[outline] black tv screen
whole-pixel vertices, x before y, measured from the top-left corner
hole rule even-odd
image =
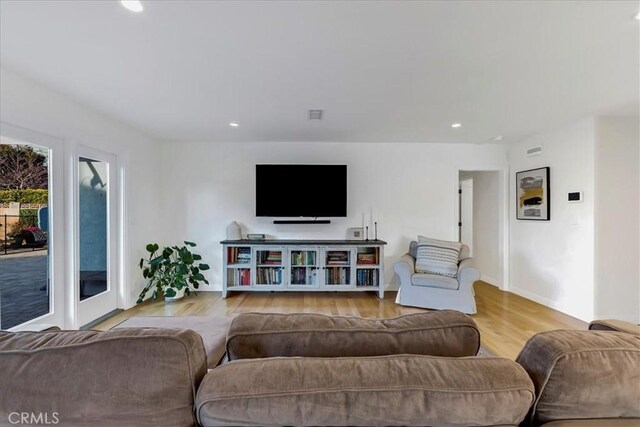
[[[256,168],[256,217],[347,217],[347,165],[321,165],[311,164],[307,165],[259,164]]]

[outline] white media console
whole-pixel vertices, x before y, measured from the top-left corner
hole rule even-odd
[[[221,242],[223,246],[223,295],[225,299],[229,291],[373,291],[382,299],[384,294],[384,246],[386,242],[379,240],[226,240]]]

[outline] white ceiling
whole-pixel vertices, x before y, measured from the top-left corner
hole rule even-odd
[[[274,2],[144,1],[145,11],[137,15],[122,8],[117,1],[0,1],[0,60],[3,67],[20,73],[148,133],[165,140],[241,141],[353,141],[486,142],[496,135],[505,135],[505,143],[591,114],[638,115],[639,98],[639,21],[633,19],[639,8],[637,2],[595,1],[549,2],[545,1],[347,2],[288,1]],[[323,122],[308,122],[306,112],[308,108],[327,110]],[[462,129],[451,129],[452,122],[462,122]],[[229,121],[239,121],[239,128],[228,127]]]

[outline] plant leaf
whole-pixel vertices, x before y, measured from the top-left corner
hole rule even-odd
[[[188,246],[195,247],[196,245],[195,243],[188,241],[184,241],[184,244]]]
[[[201,263],[199,265],[199,269],[203,271],[209,270],[210,268],[211,267],[207,264]]]
[[[165,298],[166,297],[174,297],[176,296],[176,292],[173,288],[169,287],[167,287],[164,291]]]
[[[151,253],[155,252],[156,249],[157,251],[157,245],[155,244],[149,244],[147,245],[146,246],[146,250]]]
[[[193,259],[197,261],[202,259],[202,256],[197,254],[193,254]]]
[[[149,261],[149,264],[153,266],[157,266],[158,265],[163,261],[163,257],[161,256],[159,256]]]

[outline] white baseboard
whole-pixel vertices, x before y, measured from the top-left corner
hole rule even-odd
[[[497,280],[492,277],[485,275],[481,273],[481,280],[487,283],[496,287],[500,288],[500,287]]]
[[[513,286],[512,285],[508,291],[538,303],[554,309],[570,316],[574,317],[578,319],[589,323],[592,319],[580,315],[576,313],[570,312],[561,304],[557,302],[541,296],[526,290]]]

